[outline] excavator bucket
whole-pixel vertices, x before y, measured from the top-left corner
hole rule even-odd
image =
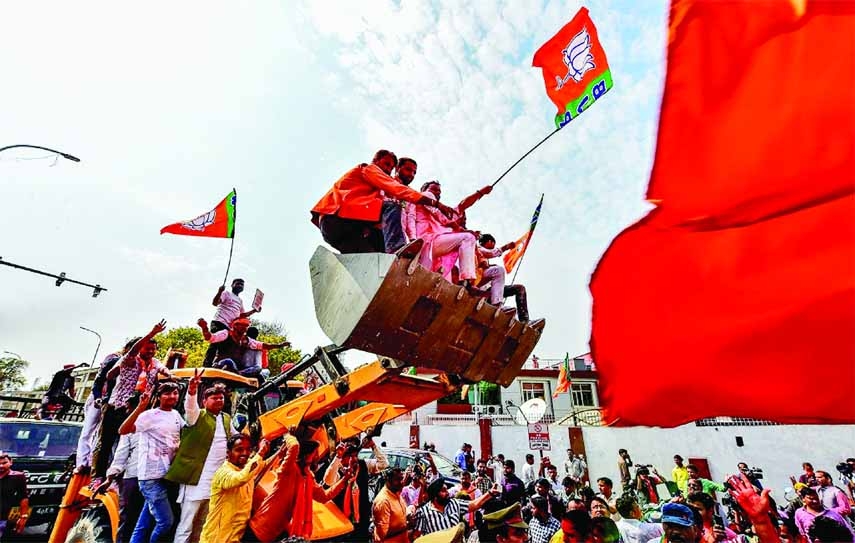
[[[421,240],[416,240],[394,255],[380,253],[338,254],[319,246],[310,261],[310,268],[316,316],[321,327],[329,338],[338,345],[400,360],[415,366],[435,369],[473,382],[484,380],[508,386],[518,373],[538,342],[545,324],[543,319],[530,324],[517,321],[514,309],[492,306],[482,297],[472,296],[462,287],[451,284],[441,276],[418,265],[418,254],[422,246]]]

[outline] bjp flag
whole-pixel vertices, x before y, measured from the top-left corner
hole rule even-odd
[[[234,238],[236,211],[236,190],[234,190],[213,209],[193,219],[167,225],[161,229],[160,234],[168,233],[180,235],[206,237],[229,238]]]
[[[571,20],[554,36],[539,48],[533,59],[533,66],[541,68],[548,96],[558,108],[558,113],[555,118],[556,127],[560,127],[569,122],[590,106],[613,86],[611,74],[605,53],[599,41],[597,30],[590,18],[587,8],[582,7]]]
[[[656,151],[647,197],[657,209],[614,239],[592,276],[593,311],[591,345],[601,378],[599,390],[607,422],[617,425],[673,426],[713,416],[747,417],[789,423],[855,423],[851,388],[855,378],[855,86],[855,3],[833,1],[721,2],[674,0],[672,4],[667,68]]]

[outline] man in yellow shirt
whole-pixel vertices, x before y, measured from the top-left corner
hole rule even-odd
[[[689,477],[687,468],[683,463],[683,458],[678,454],[673,456],[675,466],[672,470],[672,479],[677,485],[678,489],[682,492],[684,496],[687,495],[687,484]]]
[[[268,452],[269,445],[265,440],[261,441],[258,452],[250,457],[252,447],[250,437],[244,434],[237,434],[230,437],[227,443],[227,459],[215,473],[212,482],[209,510],[199,543],[239,543],[244,533],[250,516],[255,478],[258,473],[265,465],[264,455]]]

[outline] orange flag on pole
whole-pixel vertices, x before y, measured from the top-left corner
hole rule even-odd
[[[611,73],[605,53],[599,41],[597,30],[590,18],[588,8],[582,7],[571,20],[554,36],[539,48],[533,59],[533,66],[541,68],[547,94],[559,110],[555,118],[556,127],[560,128],[582,113],[613,86]]]
[[[568,392],[571,388],[570,373],[570,363],[569,352],[565,354],[565,358],[559,369],[558,383],[553,393],[553,398],[557,398],[560,393]]]
[[[673,0],[672,5],[667,69],[655,158],[647,196],[658,208],[614,239],[592,276],[593,314],[591,346],[601,378],[599,391],[607,422],[619,425],[673,426],[711,416],[747,417],[793,423],[855,423],[851,386],[855,379],[855,87],[855,3],[812,0],[758,3]],[[792,400],[819,367],[826,376],[821,393],[811,394],[808,402]],[[638,388],[638,361],[657,376]],[[686,387],[687,374],[717,386]]]
[[[193,219],[176,223],[163,227],[160,232],[161,234],[168,233],[179,235],[224,238],[234,238],[236,211],[236,191],[234,190],[212,210]]]
[[[503,262],[507,273],[510,273],[524,255],[537,224],[541,210],[543,201],[543,193],[540,200],[531,219],[529,231],[516,241],[514,247],[507,251],[503,256]]]

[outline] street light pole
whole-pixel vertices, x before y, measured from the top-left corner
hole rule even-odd
[[[21,356],[16,353],[9,351],[3,351],[4,354],[9,354],[14,356],[19,360],[23,360]]]
[[[98,337],[98,343],[96,347],[95,353],[94,353],[92,362],[89,367],[93,367],[96,361],[98,353],[102,340],[101,335],[97,332],[86,327],[80,326],[79,328],[85,331],[92,333]]]
[[[0,148],[0,152],[10,149],[15,148],[31,148],[36,149],[43,150],[57,154],[68,160],[75,162],[80,162],[80,159],[72,155],[53,149],[41,146],[32,145],[26,144],[14,144],[16,145],[11,145]]]

